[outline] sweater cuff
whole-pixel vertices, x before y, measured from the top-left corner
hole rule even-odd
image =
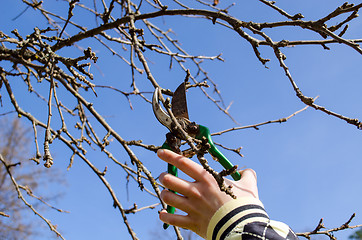
[[[248,223],[257,221],[260,222],[268,222],[269,218],[264,209],[263,205],[260,200],[253,198],[247,197],[234,199],[228,202],[218,209],[211,219],[208,226],[207,233],[207,240],[215,240],[224,239],[227,235],[233,229],[237,226],[243,226]]]

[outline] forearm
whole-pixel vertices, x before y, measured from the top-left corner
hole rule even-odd
[[[208,226],[207,235],[207,240],[222,240],[259,239],[282,240],[288,239],[289,240],[293,240],[298,239],[292,230],[286,225],[280,222],[270,220],[262,204],[258,199],[252,198],[239,198],[236,200],[231,200],[219,209],[212,218]]]

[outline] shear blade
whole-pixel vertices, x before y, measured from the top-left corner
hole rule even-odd
[[[170,117],[162,108],[159,103],[159,88],[157,87],[154,92],[152,101],[152,105],[154,114],[160,123],[166,127],[171,131],[171,124],[172,122]]]
[[[178,86],[178,87],[174,93],[171,103],[171,108],[172,112],[176,118],[181,119],[189,119],[187,106],[186,93],[186,86],[184,81],[182,84]]]

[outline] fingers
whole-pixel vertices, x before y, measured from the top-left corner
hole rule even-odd
[[[174,207],[188,213],[191,211],[190,203],[186,197],[176,194],[167,190],[163,190],[161,193],[161,198],[166,204]]]
[[[191,222],[190,218],[187,216],[180,215],[174,214],[168,214],[166,210],[162,210],[159,215],[159,217],[161,221],[170,225],[177,226],[183,228],[188,228],[189,230],[191,223],[189,222]]]
[[[167,188],[177,192],[181,194],[186,196],[190,196],[193,188],[192,183],[189,182],[180,178],[179,178],[167,173],[162,173],[159,177],[160,182],[164,185],[163,186]]]
[[[170,225],[176,226],[181,228],[188,229],[194,232],[200,236],[204,239],[206,239],[206,234],[207,226],[208,222],[207,219],[200,219],[200,217],[198,217],[194,218],[188,215],[184,216],[185,215],[169,214],[166,210],[162,210],[159,215],[159,217],[161,221]],[[206,223],[204,227],[203,223]]]
[[[207,174],[206,170],[204,170],[202,166],[196,163],[189,159],[179,155],[171,151],[163,149],[159,149],[157,153],[158,157],[167,162],[173,165],[178,168],[192,178],[197,181],[202,181],[204,178],[205,174]]]

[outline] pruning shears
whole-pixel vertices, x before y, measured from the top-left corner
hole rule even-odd
[[[186,85],[184,81],[176,90],[173,95],[171,102],[171,111],[184,131],[190,136],[200,140],[206,139],[210,147],[209,146],[208,152],[226,169],[231,169],[235,167],[217,148],[212,140],[209,128],[190,121],[188,114],[186,96]],[[160,105],[160,89],[157,87],[154,92],[152,101],[153,111],[156,117],[161,124],[168,128],[170,132],[166,134],[166,139],[161,148],[171,150],[181,155],[180,147],[182,138],[179,133],[175,129],[175,125],[167,113]],[[177,176],[177,168],[169,163],[168,166],[168,173]],[[240,180],[241,176],[239,172],[235,171],[231,175],[234,180]],[[172,214],[175,212],[175,208],[171,206],[167,206],[167,212]],[[169,226],[164,223],[165,230]]]

